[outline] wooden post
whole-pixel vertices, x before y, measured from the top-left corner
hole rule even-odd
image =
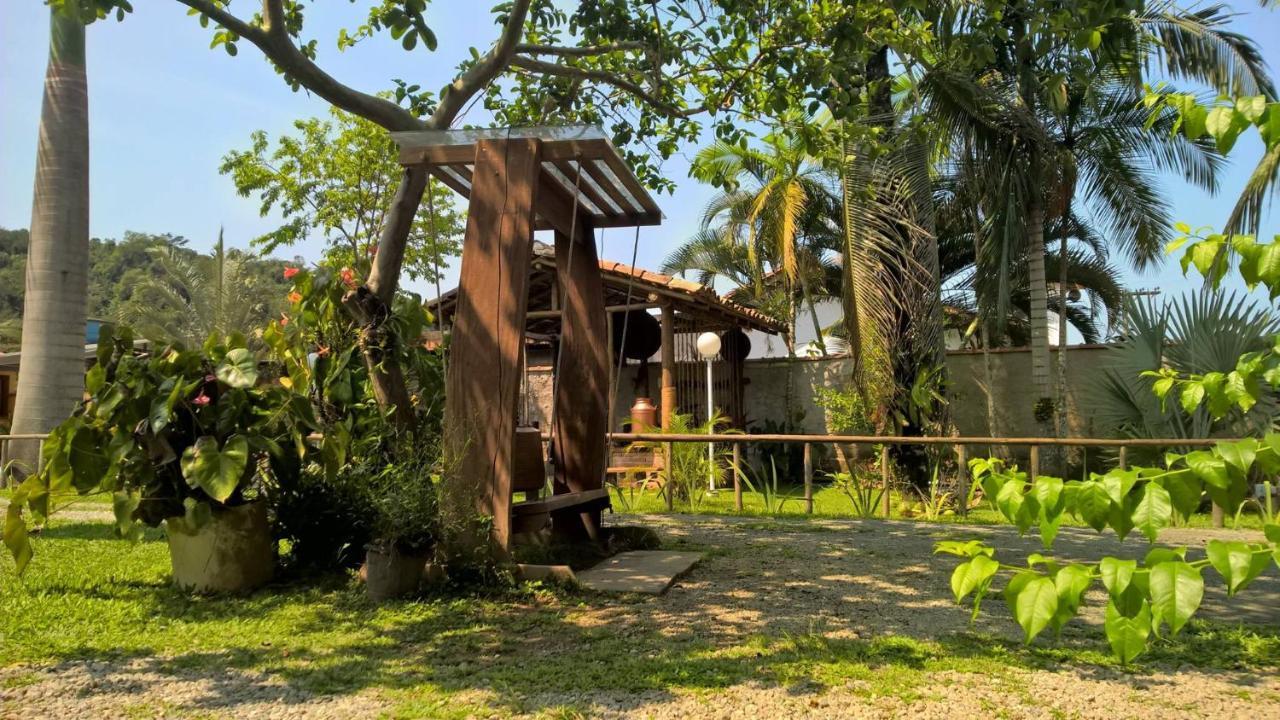
[[[608,430],[611,380],[603,286],[592,228],[584,216],[578,220],[574,239],[560,232],[555,232],[555,257],[558,277],[564,294],[561,321],[561,343],[555,388],[555,426],[552,430],[555,443],[557,465],[553,488],[555,494],[596,490],[602,488],[608,449],[600,436]],[[570,510],[552,517],[553,531],[560,536],[598,538],[601,511],[596,509],[583,512]]]
[[[1127,469],[1127,446],[1121,446],[1119,449],[1118,458],[1119,468],[1123,470]]]
[[[967,465],[967,446],[962,444],[956,445],[956,451],[958,467],[958,476],[957,499],[959,504],[961,517],[966,517],[968,509],[969,486],[970,482],[969,473]]]
[[[660,354],[661,362],[660,385],[660,412],[661,428],[665,431],[670,428],[672,416],[676,413],[675,349],[674,310],[669,302],[664,302],[661,306],[661,315],[660,319],[661,339]]]
[[[1029,469],[1028,471],[1030,480],[1034,482],[1039,472],[1039,445],[1031,445],[1030,450]]]
[[[446,478],[440,502],[447,517],[470,518],[477,512],[493,518],[490,538],[496,555],[504,556],[510,540],[510,508],[515,438],[515,421],[519,395],[521,354],[524,344],[528,285],[540,148],[538,140],[485,140],[476,144],[473,184],[465,235],[448,369],[445,416],[446,442],[459,459],[457,469]]]
[[[1225,513],[1223,508],[1215,502],[1212,505],[1211,513],[1212,523],[1213,528],[1221,528],[1225,527]]]
[[[889,450],[887,445],[881,446],[880,457],[880,466],[882,477],[883,488],[882,501],[882,511],[885,518],[889,518],[891,507],[891,486],[890,467]]]
[[[810,443],[804,443],[803,448],[804,478],[804,492],[805,510],[806,514],[813,514],[814,510],[813,489],[813,470]]]
[[[665,456],[664,461],[664,468],[666,476],[664,484],[664,488],[666,499],[666,505],[668,512],[674,509],[674,488],[672,470],[674,462],[674,443],[670,442],[663,443]]]
[[[732,451],[733,465],[733,482],[735,498],[735,509],[739,512],[743,512],[743,494],[741,482],[741,443],[734,443]]]

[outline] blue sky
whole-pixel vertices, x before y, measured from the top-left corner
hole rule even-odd
[[[275,226],[272,218],[259,218],[257,201],[237,196],[230,180],[217,172],[220,159],[229,149],[247,147],[249,133],[260,128],[273,135],[289,130],[292,120],[328,113],[327,103],[303,93],[292,93],[253,47],[244,42],[237,58],[208,48],[210,34],[172,0],[141,0],[124,22],[104,21],[89,27],[87,57],[90,93],[92,235],[118,238],[127,230],[184,235],[195,248],[208,249],[224,225],[227,243],[244,248],[251,238]],[[30,220],[36,137],[48,41],[48,11],[41,0],[4,0],[0,5],[0,215],[0,228],[26,227]],[[403,52],[397,44],[378,39],[340,54],[332,44],[338,28],[359,24],[366,4],[327,3],[323,12],[310,12],[308,36],[320,39],[321,64],[340,80],[369,91],[389,88],[394,77],[433,87],[442,87],[470,46],[486,48],[495,33],[488,4],[451,1],[434,3],[429,17],[440,41],[437,54]],[[688,158],[677,155],[663,169],[680,184],[675,194],[657,198],[667,217],[662,227],[642,229],[638,265],[655,268],[673,246],[692,232],[711,190],[687,178]],[[1179,218],[1194,226],[1222,224],[1262,147],[1252,134],[1238,144],[1218,197],[1209,197],[1172,177],[1167,182],[1168,197]],[[1264,50],[1273,73],[1280,74],[1280,12],[1261,11],[1253,0],[1237,0],[1239,30],[1251,34]],[[1174,292],[1190,286],[1172,261],[1141,275],[1127,270],[1127,285]],[[632,230],[609,230],[604,254],[614,259],[629,260]],[[318,256],[320,242],[299,246],[297,253],[310,260]],[[474,113],[462,122],[485,125],[487,117]],[[1274,212],[1263,231],[1280,233]],[[456,268],[446,278],[451,286]]]

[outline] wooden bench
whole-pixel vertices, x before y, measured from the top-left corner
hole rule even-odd
[[[609,490],[605,487],[583,491],[554,494],[544,498],[540,497],[546,488],[546,466],[540,433],[538,428],[517,428],[515,442],[515,459],[512,475],[511,531],[515,533],[538,533],[549,525],[555,513],[604,509],[610,506]],[[524,501],[516,502],[513,498],[516,493],[523,493]]]

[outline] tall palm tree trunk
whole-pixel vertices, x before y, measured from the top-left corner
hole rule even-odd
[[[34,197],[26,271],[21,359],[13,427],[15,433],[45,433],[68,416],[84,395],[84,362],[89,244],[89,152],[87,82],[85,68],[85,24],[57,10],[51,10],[51,39],[39,131]],[[33,443],[14,448],[14,457],[34,466],[37,446]]]
[[[1068,233],[1063,229],[1059,242],[1058,313],[1058,338],[1057,371],[1055,414],[1056,436],[1060,438],[1068,436],[1067,354],[1067,299],[1068,265],[1067,261],[1068,245]],[[1066,447],[1060,446],[1059,451],[1062,477],[1066,476],[1070,453]]]
[[[1050,380],[1050,353],[1048,341],[1047,286],[1043,238],[1045,213],[1041,191],[1038,187],[1032,187],[1027,208],[1026,225],[1030,306],[1032,378],[1036,402],[1051,397],[1052,391]],[[1031,177],[1038,177],[1033,173]]]

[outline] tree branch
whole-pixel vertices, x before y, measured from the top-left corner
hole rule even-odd
[[[447,129],[470,98],[489,84],[494,78],[508,67],[518,42],[523,33],[524,23],[531,0],[515,0],[505,26],[497,42],[478,62],[454,80],[443,92],[436,110],[426,124],[433,129]]]
[[[515,49],[515,53],[525,55],[553,55],[569,57],[585,57],[629,50],[640,50],[648,47],[645,43],[638,41],[626,41],[605,45],[572,47],[532,44],[520,44]]]
[[[517,67],[533,72],[594,81],[612,86],[633,96],[664,114],[676,118],[689,117],[703,112],[703,107],[681,108],[660,99],[636,83],[614,74],[603,71],[547,62],[517,55],[511,58],[510,63],[513,67]]]
[[[268,25],[266,29],[251,24],[233,15],[212,0],[176,0],[181,3],[207,16],[223,27],[255,45],[282,71],[310,90],[337,107],[370,120],[390,131],[421,130],[428,129],[428,125],[391,101],[358,91],[338,81],[320,68],[308,58],[293,44],[284,28],[283,20],[274,23],[269,17],[279,9],[279,0],[264,0],[264,8],[268,14]]]

